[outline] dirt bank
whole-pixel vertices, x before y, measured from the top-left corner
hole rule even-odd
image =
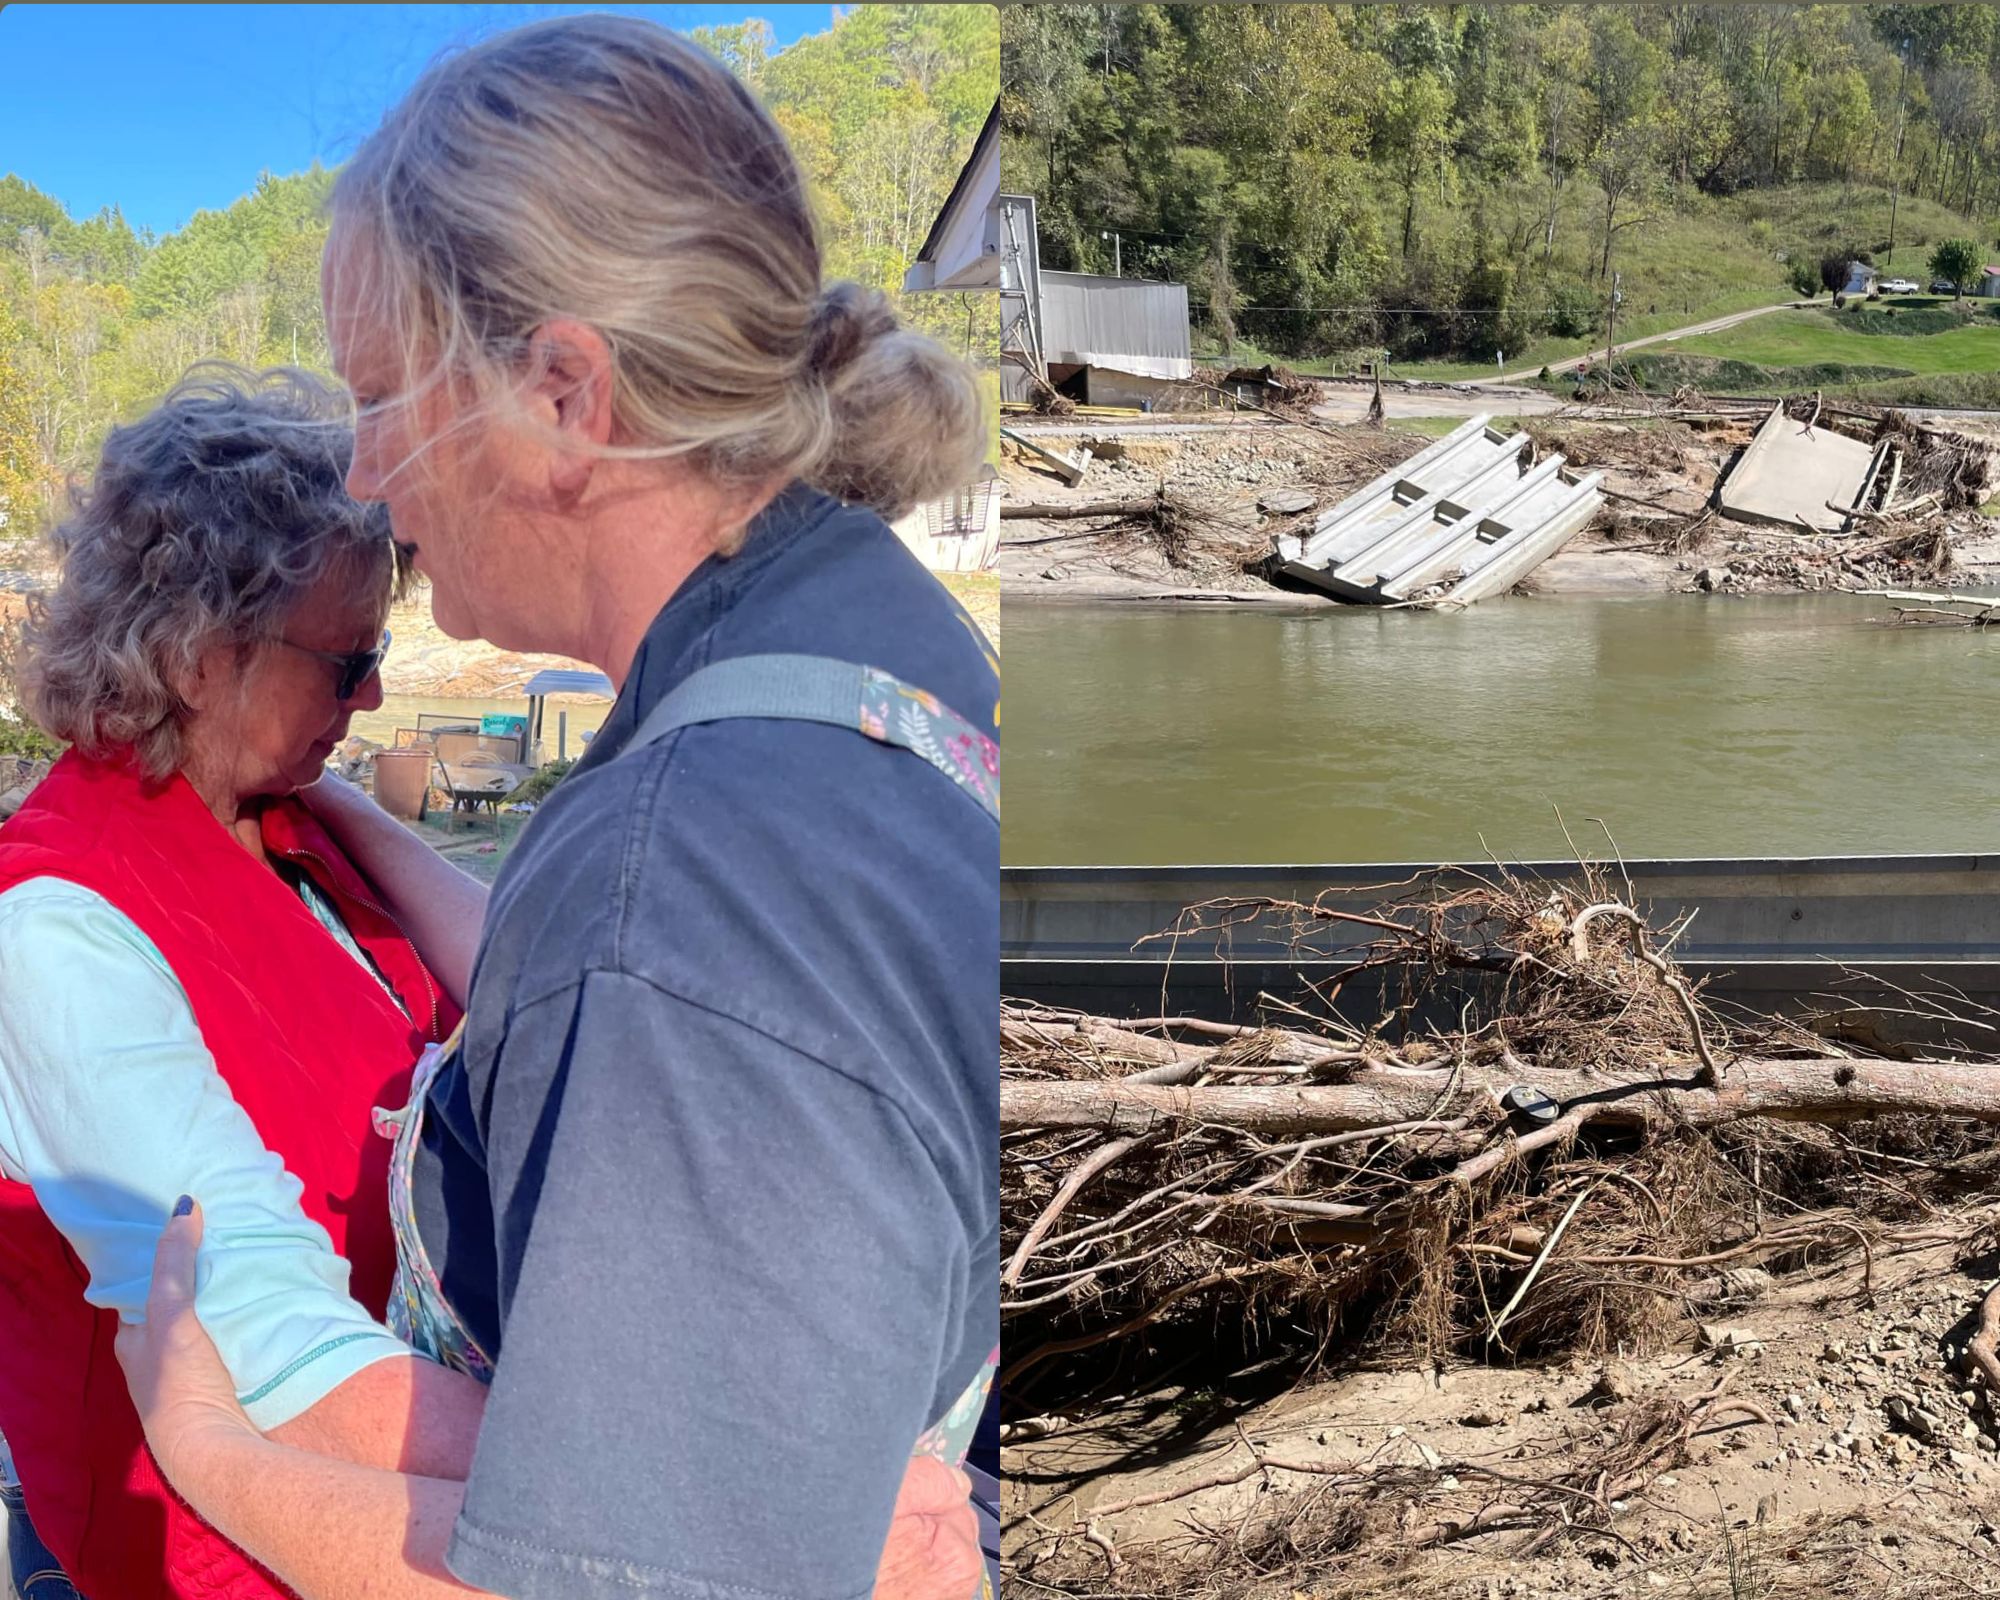
[[[1990,1282],[1954,1266],[1954,1244],[1938,1241],[1877,1262],[1873,1299],[1865,1297],[1861,1267],[1788,1285],[1717,1314],[1756,1342],[1720,1350],[1689,1344],[1648,1356],[1537,1367],[1375,1365],[1292,1390],[1270,1371],[1118,1398],[1086,1420],[1047,1415],[1014,1424],[1003,1457],[1007,1535],[1021,1596],[1068,1592],[1332,1597],[1401,1594],[1471,1600],[1646,1596],[1991,1594],[2000,1476],[1987,1391],[1970,1388],[1945,1357]],[[1327,1468],[1362,1462],[1383,1472],[1382,1504],[1406,1495],[1414,1521],[1462,1515],[1611,1455],[1651,1407],[1693,1404],[1719,1385],[1770,1420],[1740,1409],[1688,1443],[1681,1462],[1614,1507],[1606,1533],[1553,1539],[1536,1553],[1524,1532],[1492,1534],[1414,1554],[1348,1555],[1354,1506],[1323,1474],[1256,1467],[1257,1458]],[[1929,1233],[1971,1239],[1995,1220],[1985,1205],[1931,1218]],[[1052,1533],[1094,1528],[1102,1544]],[[1157,1496],[1158,1501],[1115,1513],[1098,1509]],[[1242,1472],[1241,1482],[1194,1487]]]
[[[1431,444],[1435,436],[1395,425],[1319,431],[1260,417],[1233,424],[1067,423],[1058,431],[1021,430],[1064,453],[1088,443],[1096,453],[1080,485],[1071,487],[1029,453],[1007,446],[1002,465],[1009,502],[1060,506],[1139,501],[1162,490],[1176,508],[1173,518],[1010,518],[1004,525],[999,571],[1007,600],[1060,599],[1269,604],[1317,608],[1337,601],[1267,581],[1259,571],[1276,535],[1298,529],[1379,474]],[[1940,523],[1951,549],[1951,564],[1941,570],[1933,552],[1899,553],[1864,535],[1812,538],[1702,516],[1716,479],[1749,434],[1741,427],[1706,428],[1649,419],[1621,422],[1556,416],[1525,421],[1539,451],[1561,451],[1576,465],[1604,473],[1606,508],[1570,546],[1530,575],[1518,592],[1549,598],[1696,591],[1757,592],[1896,587],[1971,587],[2000,582],[2000,520],[1960,512]]]

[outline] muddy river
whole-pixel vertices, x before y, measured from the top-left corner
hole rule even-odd
[[[1580,845],[1602,852],[1601,817],[1625,855],[1745,856],[2000,850],[2000,631],[1880,626],[1890,603],[1846,594],[1491,601],[1457,615],[1336,608],[1300,613],[1064,604],[1007,607],[1005,862],[1012,865],[1529,859],[1567,856],[1558,809]]]

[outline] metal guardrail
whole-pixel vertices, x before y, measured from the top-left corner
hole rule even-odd
[[[1840,1001],[1857,1009],[1907,1010],[1903,991],[1949,990],[1969,1006],[2000,1005],[2000,854],[1629,861],[1624,866],[1634,902],[1658,928],[1693,914],[1673,948],[1675,959],[1719,1000],[1772,1011]],[[1002,869],[1001,988],[1008,995],[1118,1014],[1153,1014],[1164,1004],[1198,1014],[1239,1016],[1266,990],[1289,995],[1350,965],[1371,936],[1366,928],[1329,923],[1300,945],[1289,924],[1267,917],[1232,926],[1226,939],[1154,940],[1187,906],[1216,899],[1326,900],[1343,910],[1370,911],[1398,897],[1422,900],[1482,869],[1412,864],[1141,867],[1018,867]],[[1568,883],[1580,877],[1573,862],[1510,863],[1516,875]],[[1347,1006],[1364,1013],[1383,1003],[1383,984],[1372,978],[1346,995]],[[1930,1031],[1915,1017],[1885,1024],[1886,1032],[1922,1038]],[[1994,1016],[1994,1046],[2000,1049],[2000,1015]]]

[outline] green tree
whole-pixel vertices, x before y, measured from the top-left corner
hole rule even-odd
[[[771,53],[773,36],[770,24],[766,20],[753,18],[739,24],[696,28],[690,31],[689,37],[720,60],[737,77],[755,92],[761,89],[763,74]]]
[[[1581,83],[1589,61],[1590,39],[1580,11],[1559,7],[1537,39],[1538,79],[1542,98],[1541,117],[1544,132],[1541,157],[1548,184],[1546,221],[1543,231],[1543,265],[1546,270],[1553,257],[1562,189],[1579,164],[1582,135],[1580,126],[1586,94]]]
[[[13,173],[0,178],[0,244],[14,244],[23,229],[35,228],[46,238],[67,224],[69,219],[61,203]]]
[[[1935,277],[1949,280],[1955,287],[1955,300],[1962,300],[1966,284],[1975,278],[1981,268],[1981,252],[1977,242],[1968,238],[1952,238],[1940,242],[1934,249],[1929,259],[1929,270]]]
[[[27,377],[19,365],[27,334],[12,305],[22,289],[8,263],[0,259],[0,538],[18,539],[30,532],[41,504],[44,472],[43,460],[30,411]]]
[[[1383,144],[1392,164],[1403,200],[1401,251],[1406,259],[1411,253],[1419,195],[1426,184],[1441,184],[1448,172],[1446,160],[1452,141],[1449,92],[1433,72],[1420,69],[1396,79],[1389,94],[1383,121]]]
[[[1598,144],[1589,164],[1604,196],[1602,246],[1597,275],[1601,282],[1609,280],[1612,249],[1615,235],[1651,219],[1658,196],[1659,171],[1655,130],[1647,123],[1635,121],[1611,132]]]

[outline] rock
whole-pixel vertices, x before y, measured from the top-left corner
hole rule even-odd
[[[1492,1408],[1481,1406],[1467,1413],[1459,1419],[1461,1426],[1476,1428],[1498,1427],[1505,1425],[1506,1419]]]
[[[1937,1440],[1943,1430],[1943,1421],[1937,1415],[1900,1394],[1892,1394],[1884,1398],[1883,1409],[1892,1425],[1915,1438],[1927,1443]]]
[[[1797,1394],[1791,1394],[1786,1396],[1782,1403],[1786,1412],[1795,1419],[1802,1420],[1806,1414],[1807,1406],[1806,1402],[1802,1396]]]
[[[1773,1280],[1769,1272],[1761,1268],[1747,1267],[1725,1271],[1715,1277],[1699,1281],[1688,1289],[1689,1298],[1697,1304],[1718,1306],[1748,1303],[1761,1297],[1772,1288]]]
[[[1272,515],[1283,516],[1295,515],[1312,509],[1317,503],[1317,497],[1309,491],[1302,489],[1280,489],[1267,492],[1259,497],[1257,504],[1260,510]]]
[[[1763,1340],[1750,1329],[1717,1325],[1702,1325],[1699,1330],[1701,1346],[1720,1354],[1732,1354],[1740,1357],[1762,1354]]]
[[[1697,573],[1695,581],[1698,588],[1707,592],[1714,592],[1728,583],[1733,576],[1732,570],[1727,566],[1711,566],[1700,569]]]
[[[1623,1403],[1633,1398],[1634,1386],[1629,1371],[1622,1363],[1611,1361],[1601,1365],[1591,1388],[1579,1400],[1579,1405],[1604,1406]]]

